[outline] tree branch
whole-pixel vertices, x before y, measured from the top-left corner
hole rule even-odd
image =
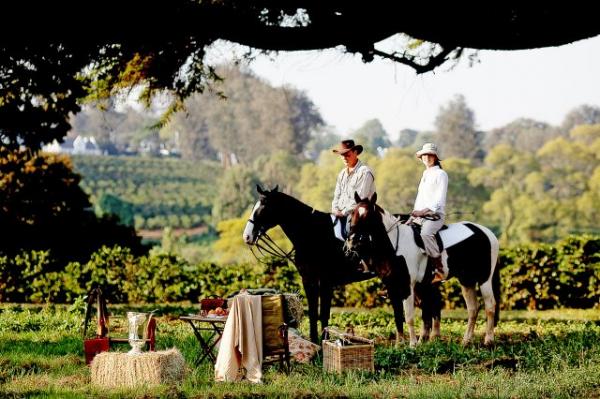
[[[390,59],[394,61],[408,66],[414,69],[418,75],[431,71],[450,59],[446,57],[451,53],[456,50],[460,53],[462,49],[458,47],[448,46],[435,56],[429,57],[427,63],[423,64],[418,63],[415,61],[416,57],[405,53],[401,54],[395,53],[389,54],[376,49],[373,50],[373,54],[385,58]]]

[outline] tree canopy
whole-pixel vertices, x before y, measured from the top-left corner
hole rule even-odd
[[[84,3],[72,1],[40,2],[24,0],[3,8],[4,22],[0,28],[0,137],[6,145],[16,147],[22,144],[35,150],[43,144],[64,137],[69,128],[69,114],[79,112],[82,98],[97,99],[143,83],[142,99],[148,100],[158,91],[167,90],[174,94],[171,111],[176,111],[190,94],[204,90],[211,79],[217,78],[213,68],[205,60],[205,48],[220,38],[263,50],[282,51],[324,49],[342,46],[345,52],[361,54],[366,63],[377,57],[385,57],[410,66],[418,73],[430,71],[449,60],[461,59],[467,49],[492,49],[515,50],[560,45],[600,34],[594,13],[580,7],[548,3],[501,3],[480,5],[447,3],[425,8],[421,3],[376,2],[366,5],[362,2],[262,1],[208,1],[176,0],[158,3],[150,3],[139,0]],[[413,37],[401,48],[386,52],[374,47],[377,42],[400,33]]]

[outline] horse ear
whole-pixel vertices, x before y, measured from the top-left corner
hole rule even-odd
[[[374,192],[370,199],[370,202],[373,204],[375,204],[377,200],[377,194],[378,193]]]
[[[277,184],[272,190],[272,192],[277,192],[279,188]]]
[[[257,190],[258,193],[262,195],[264,195],[265,192],[264,191],[260,186],[260,185],[257,184],[256,186]]]
[[[356,203],[362,202],[360,201],[362,200],[359,195],[355,190],[354,197]]]

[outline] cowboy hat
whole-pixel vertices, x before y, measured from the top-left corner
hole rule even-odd
[[[363,146],[361,145],[355,145],[354,140],[343,140],[338,147],[333,149],[332,151],[337,154],[342,155],[352,150],[356,150],[358,155],[359,154],[363,151]]]
[[[422,157],[422,155],[431,154],[435,155],[438,159],[438,160],[442,161],[441,160],[438,154],[438,150],[437,146],[433,143],[425,143],[422,148],[421,150],[417,151],[415,155],[416,155],[417,159]]]

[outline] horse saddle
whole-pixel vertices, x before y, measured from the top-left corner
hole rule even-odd
[[[443,226],[435,235],[438,246],[441,252],[446,249],[465,240],[475,233],[463,223],[451,223],[453,224]],[[421,235],[421,226],[417,224],[411,223],[410,225],[412,228],[415,242],[419,248],[424,249],[424,244]]]
[[[418,247],[424,250],[425,249],[423,240],[421,236],[421,225],[416,223],[409,223],[410,227],[412,228],[415,242]],[[442,240],[440,235],[440,231],[447,229],[449,227],[447,225],[443,225],[439,232],[435,233],[436,242],[437,242],[440,253],[444,250],[444,244]]]

